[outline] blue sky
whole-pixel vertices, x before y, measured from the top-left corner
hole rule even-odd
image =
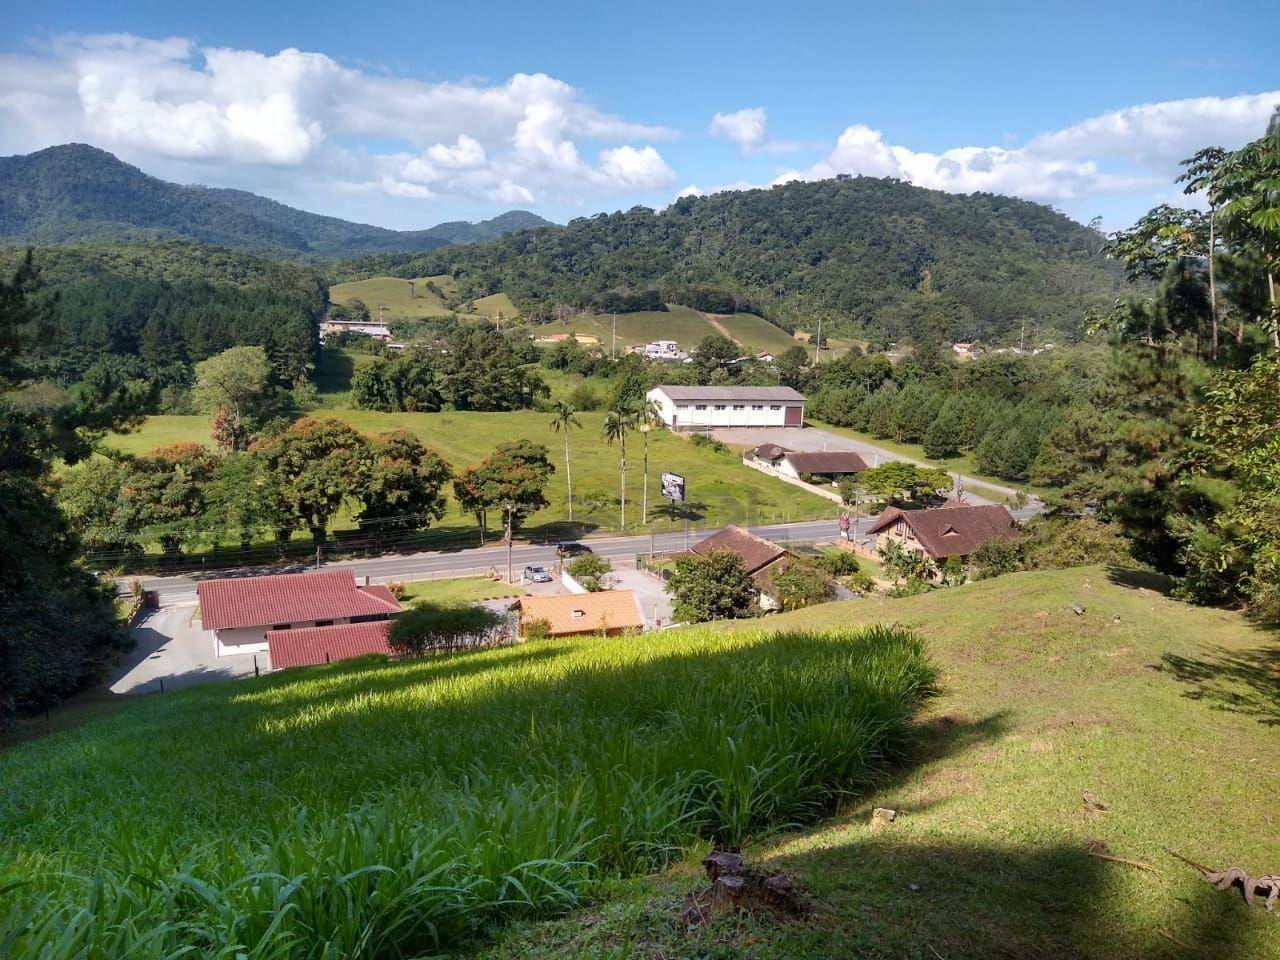
[[[1260,3],[1218,4],[1209,25],[1201,4],[597,4],[571,3],[399,4],[251,3],[229,0],[214,5],[135,2],[27,5],[7,12],[0,47],[0,153],[24,152],[66,140],[91,141],[166,179],[246,188],[310,210],[407,229],[524,206],[557,220],[642,203],[660,207],[678,194],[845,172],[898,176],[929,187],[965,192],[982,189],[1048,202],[1083,221],[1100,214],[1109,226],[1123,225],[1154,203],[1178,196],[1170,183],[1178,158],[1209,142],[1232,146],[1259,135],[1280,95],[1272,6]]]

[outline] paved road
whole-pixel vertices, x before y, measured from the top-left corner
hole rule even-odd
[[[375,582],[420,580],[471,573],[480,575],[492,567],[505,575],[507,563],[507,548],[500,545],[445,552],[429,552],[340,561],[322,564],[323,568],[339,567],[353,570],[358,577],[368,576]],[[717,531],[709,529],[661,533],[652,538],[648,535],[589,538],[583,541],[598,555],[612,559],[631,557],[650,552],[667,552],[684,549]],[[158,591],[162,606],[196,601],[196,584],[202,579],[283,571],[279,568],[242,569],[162,577],[142,578],[143,589]],[[751,527],[752,532],[774,541],[833,542],[839,535],[832,505],[833,518],[823,520]],[[554,546],[515,543],[511,552],[511,565],[516,576],[530,563],[554,564],[557,558]],[[1036,506],[1013,512],[1021,521],[1039,511]],[[871,521],[863,517],[855,528],[855,535],[866,529]],[[132,580],[131,576],[120,581],[122,592]],[[288,569],[294,570],[311,569],[300,565]]]

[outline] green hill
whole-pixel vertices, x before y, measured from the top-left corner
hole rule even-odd
[[[573,957],[901,958],[1192,958],[1228,951],[1233,960],[1274,957],[1275,917],[1209,885],[1163,848],[1221,868],[1236,863],[1257,876],[1274,870],[1280,854],[1270,797],[1280,788],[1272,639],[1237,615],[1168,600],[1135,574],[1084,568],[1013,575],[916,597],[834,603],[757,622],[623,638],[538,642],[477,654],[386,665],[368,660],[117,701],[113,714],[0,753],[0,888],[15,880],[0,908],[0,940],[13,958],[121,955],[145,934],[160,948],[261,943],[260,954],[319,958],[322,938],[337,955],[417,955],[450,948],[477,932],[497,939],[469,945],[466,956],[550,960]],[[693,925],[681,918],[688,892],[701,887],[698,836],[745,842],[747,856],[792,876],[806,889],[812,914],[799,922],[736,914]],[[911,722],[915,747],[901,751],[901,721],[917,709],[919,663],[894,635],[860,635],[860,624],[893,622],[923,638],[941,687]],[[775,832],[830,809],[835,790],[847,791],[838,815],[802,832]],[[896,822],[874,832],[867,823],[872,806],[895,808]],[[71,924],[72,904],[94,903]],[[1106,809],[1084,807],[1086,790]]]
[[[464,291],[502,289],[530,318],[551,319],[560,303],[586,309],[606,291],[657,288],[663,300],[715,312],[754,312],[786,328],[815,326],[818,314],[827,317],[827,334],[888,340],[931,332],[954,338],[994,340],[1011,336],[1024,320],[1066,338],[1080,335],[1085,310],[1111,302],[1125,287],[1118,270],[1101,256],[1102,235],[1041,204],[988,194],[958,195],[923,189],[899,181],[856,177],[682,198],[659,213],[645,207],[574,220],[564,227],[522,232],[482,244],[409,254],[369,257],[340,267],[354,275],[385,273],[404,277],[448,272],[458,277]]]
[[[302,211],[245,191],[174,184],[155,178],[102,150],[83,144],[66,144],[27,155],[0,157],[0,240],[46,244],[90,241],[178,237],[252,251],[268,250],[294,257],[303,255],[350,256],[384,251],[427,250],[451,244],[491,239],[511,231],[549,225],[544,219],[526,211],[512,211],[476,224],[453,222],[418,231],[397,231]]]
[[[616,314],[617,345],[620,353],[627,346],[643,345],[656,340],[676,340],[684,351],[692,350],[703,337],[719,334],[727,336],[741,344],[745,352],[756,353],[763,351],[778,353],[797,343],[791,335],[763,318],[750,314],[719,315],[707,314],[674,304],[665,311],[645,311]],[[538,325],[530,331],[537,336],[566,332],[595,337],[607,351],[612,341],[614,326],[614,316],[585,313],[576,316],[571,320]]]
[[[438,293],[429,286],[434,278],[421,278],[405,279],[389,277],[375,277],[364,280],[335,284],[328,289],[331,302],[345,305],[358,299],[368,307],[373,318],[384,316],[387,321],[399,319],[421,319],[446,316],[452,312]]]

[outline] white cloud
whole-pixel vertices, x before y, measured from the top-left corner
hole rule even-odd
[[[22,152],[72,140],[85,140],[147,165],[149,161],[192,162],[226,171],[245,166],[293,170],[339,189],[377,190],[400,198],[458,197],[507,202],[571,201],[670,184],[675,176],[651,141],[668,139],[675,134],[664,127],[632,122],[600,111],[571,86],[546,74],[517,74],[500,83],[427,82],[372,74],[344,66],[323,54],[287,49],[274,54],[226,48],[201,48],[183,37],[154,40],[124,34],[60,37],[46,49],[30,54],[0,54],[0,152]],[[586,142],[602,144],[596,165],[581,158]],[[367,149],[357,145],[365,140],[404,144],[401,149]]]
[[[769,138],[767,134],[768,119],[765,107],[744,108],[730,113],[716,113],[710,122],[708,132],[713,137],[726,138],[736,143],[741,154],[764,153],[781,154],[801,149],[804,145],[794,141]]]
[[[1047,202],[1074,201],[1111,194],[1153,191],[1173,181],[1180,160],[1204,145],[1218,144],[1232,149],[1261,135],[1275,106],[1280,103],[1280,91],[1223,98],[1213,97],[1152,103],[1119,110],[1032,138],[1025,146],[964,146],[936,152],[920,151],[886,142],[881,132],[859,123],[845,128],[826,157],[803,170],[784,170],[771,182],[780,183],[792,179],[822,179],[842,173],[899,178],[920,186],[954,192],[993,192]]]

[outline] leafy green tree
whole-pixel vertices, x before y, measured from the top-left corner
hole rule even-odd
[[[130,465],[120,492],[120,508],[127,524],[140,538],[158,541],[168,556],[179,555],[182,545],[208,536],[207,507],[207,489],[217,467],[218,458],[202,445],[190,442],[181,442],[152,450],[134,459]]]
[[[261,456],[282,500],[301,523],[307,527],[317,547],[325,541],[330,520],[345,502],[358,496],[362,466],[367,456],[367,442],[358,432],[344,422],[332,418],[320,419],[303,417],[280,432],[257,442],[253,447]]]
[[[708,334],[699,341],[691,353],[693,360],[698,364],[708,369],[713,369],[722,367],[742,356],[742,351],[738,344],[722,334]]]
[[[1208,204],[1207,231],[1206,246],[1211,328],[1211,356],[1215,361],[1219,355],[1219,312],[1216,277],[1216,264],[1218,244],[1217,220],[1221,199],[1218,181],[1219,172],[1228,154],[1220,146],[1209,146],[1198,151],[1193,156],[1182,161],[1183,171],[1177,181],[1186,183],[1184,194],[1205,193]]]
[[[135,543],[135,531],[131,529],[120,506],[121,493],[128,471],[124,464],[104,456],[89,458],[63,470],[58,481],[58,506],[77,534],[84,550],[98,552],[126,550]]]
[[[577,415],[577,410],[572,403],[561,400],[556,400],[552,407],[553,418],[550,425],[553,431],[563,433],[565,446],[565,459],[568,506],[568,518],[571,523],[574,519],[574,513],[570,442],[570,433],[572,428],[581,429],[582,424]]]
[[[193,394],[198,407],[205,412],[216,413],[223,411],[229,425],[225,435],[232,439],[232,449],[244,449],[247,433],[269,413],[273,402],[272,369],[265,350],[259,346],[239,346],[230,348],[197,364],[195,368],[195,386]]]
[[[1020,570],[1022,566],[1021,546],[1018,542],[999,538],[992,538],[978,547],[972,555],[972,561],[975,567],[977,579],[989,579]]]
[[[498,510],[511,519],[508,533],[512,535],[526,517],[549,505],[544,492],[556,467],[549,461],[547,447],[527,440],[518,440],[501,443],[491,455],[479,463],[463,470],[454,478],[454,493],[462,508],[476,515],[483,542],[487,527],[488,511]]]
[[[807,370],[810,364],[810,357],[803,346],[795,344],[776,357],[779,379],[782,384],[799,390],[803,388]]]
[[[958,412],[944,404],[924,434],[922,445],[925,456],[934,459],[945,459],[956,455],[964,444],[964,428]]]
[[[389,359],[378,359],[357,369],[351,381],[351,396],[354,407],[387,412],[433,412],[441,410],[443,398],[439,385],[440,376],[432,353],[426,349],[410,348]]]
[[[679,621],[700,622],[723,619],[734,619],[752,616],[758,608],[759,591],[747,572],[740,556],[734,552],[712,550],[702,555],[691,554],[679,557],[676,562],[676,569],[669,586],[674,599],[674,615]]]
[[[453,475],[448,463],[434,451],[424,446],[413,433],[402,429],[377,435],[369,441],[365,452],[366,464],[359,478],[358,497],[364,505],[359,517],[362,526],[376,525],[379,530],[403,530],[422,529],[444,515],[446,503],[444,488]]]
[[[602,428],[603,436],[609,444],[618,443],[620,450],[620,528],[624,533],[626,529],[626,472],[627,468],[626,447],[627,434],[637,426],[638,413],[634,407],[616,406],[606,414]]]
[[[904,500],[918,500],[927,495],[939,495],[953,488],[952,477],[946,471],[939,468],[920,467],[903,461],[887,461],[860,473],[860,480],[870,494],[891,502],[900,502]]]
[[[207,520],[225,537],[235,539],[243,549],[248,549],[259,535],[270,532],[278,542],[285,543],[299,524],[297,517],[283,500],[282,490],[268,471],[264,458],[258,452],[247,451],[223,456],[206,488]]]

